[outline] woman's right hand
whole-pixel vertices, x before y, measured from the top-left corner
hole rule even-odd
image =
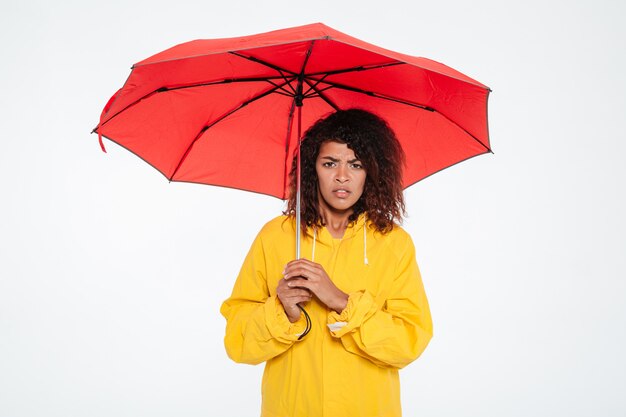
[[[285,279],[281,279],[278,284],[276,292],[278,298],[282,304],[285,312],[290,322],[293,323],[297,321],[300,317],[301,312],[298,306],[299,303],[304,303],[310,301],[312,296],[311,292],[309,290],[302,288],[292,288],[287,285],[287,281]]]

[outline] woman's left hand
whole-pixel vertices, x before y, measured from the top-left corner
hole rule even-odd
[[[288,286],[294,288],[294,287],[305,288],[312,292],[319,300],[329,308],[339,313],[343,311],[347,305],[348,299],[348,295],[335,286],[321,265],[304,259],[290,261],[286,266],[283,274]]]

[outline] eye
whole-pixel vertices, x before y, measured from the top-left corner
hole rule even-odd
[[[335,163],[333,162],[323,162],[322,165],[324,167],[334,167],[335,165]]]
[[[351,167],[355,169],[363,169],[363,168],[362,164],[358,163],[355,163],[351,164]]]

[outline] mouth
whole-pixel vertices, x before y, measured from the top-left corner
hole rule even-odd
[[[333,194],[337,196],[339,198],[344,198],[348,197],[351,193],[351,191],[345,188],[338,188],[332,190]]]

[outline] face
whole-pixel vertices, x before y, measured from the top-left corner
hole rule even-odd
[[[321,144],[316,162],[320,207],[326,207],[338,212],[351,212],[354,205],[362,195],[366,178],[366,173],[361,163],[356,157],[353,150],[343,143],[329,141]]]

